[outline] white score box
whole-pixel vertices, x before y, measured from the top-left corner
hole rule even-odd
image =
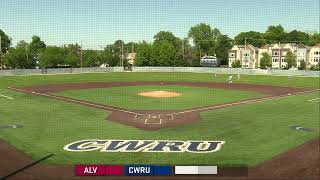
[[[175,166],[175,173],[176,175],[180,175],[197,174],[217,174],[217,166]]]

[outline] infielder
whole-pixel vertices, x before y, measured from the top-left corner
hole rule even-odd
[[[233,76],[231,75],[229,75],[229,77],[227,81],[228,81],[228,84],[232,84],[233,83],[232,80]]]

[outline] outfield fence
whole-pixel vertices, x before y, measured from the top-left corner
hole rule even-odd
[[[268,70],[262,69],[252,69],[230,68],[221,68],[199,67],[132,67],[132,72],[183,72],[202,73],[206,73],[229,74],[235,74],[240,73],[238,74],[257,75],[271,75],[286,76],[290,75],[295,76],[301,76],[320,77],[320,71],[300,70],[288,70],[266,69]],[[28,75],[51,74],[65,74],[88,73],[96,73],[103,72],[101,73],[114,72],[128,72],[128,70],[124,70],[124,68],[120,67],[107,67],[103,68],[99,67],[92,67],[90,68],[58,68],[36,69],[20,69],[4,70],[0,70],[0,76]]]

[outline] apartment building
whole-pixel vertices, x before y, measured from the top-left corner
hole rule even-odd
[[[258,55],[259,49],[259,48],[253,46],[249,44],[250,45],[235,45],[229,52],[229,61],[228,66],[231,67],[232,67],[232,63],[236,61],[236,60],[240,60],[243,69],[244,68],[255,68],[259,67]]]
[[[317,45],[310,47],[309,60],[307,64],[308,69],[309,68],[313,66],[316,66],[320,64],[320,44],[317,44]]]
[[[302,44],[290,43],[285,43],[281,44],[277,43],[275,44],[267,44],[259,49],[250,45],[247,46],[244,51],[243,45],[235,45],[229,52],[229,66],[230,68],[232,63],[236,60],[240,60],[243,68],[258,68],[260,65],[260,60],[263,56],[264,52],[268,53],[271,57],[272,64],[272,68],[277,69],[281,69],[287,67],[286,56],[289,51],[293,52],[296,57],[297,61],[297,67],[300,67],[300,62],[305,61],[308,68],[315,65],[319,64],[320,60],[320,44],[310,47]],[[249,60],[249,66],[246,65],[244,60]],[[246,59],[243,57],[248,57]]]

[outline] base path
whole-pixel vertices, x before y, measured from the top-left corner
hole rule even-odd
[[[108,120],[119,123],[138,128],[151,131],[158,130],[163,128],[174,127],[181,125],[190,124],[200,120],[200,112],[217,109],[240,105],[256,103],[278,99],[300,94],[318,91],[318,89],[295,88],[289,87],[282,87],[266,85],[248,84],[233,84],[221,83],[199,82],[96,82],[92,83],[80,83],[58,84],[54,84],[25,87],[8,87],[9,89],[31,94],[41,96],[52,98],[71,103],[81,104],[82,105],[107,110],[112,112],[107,118]],[[198,108],[172,111],[162,110],[134,110],[121,108],[72,98],[52,94],[55,93],[68,90],[70,90],[100,88],[123,87],[130,86],[142,86],[145,85],[172,85],[196,87],[203,87],[217,89],[248,91],[257,92],[265,94],[265,97],[221,104]]]

